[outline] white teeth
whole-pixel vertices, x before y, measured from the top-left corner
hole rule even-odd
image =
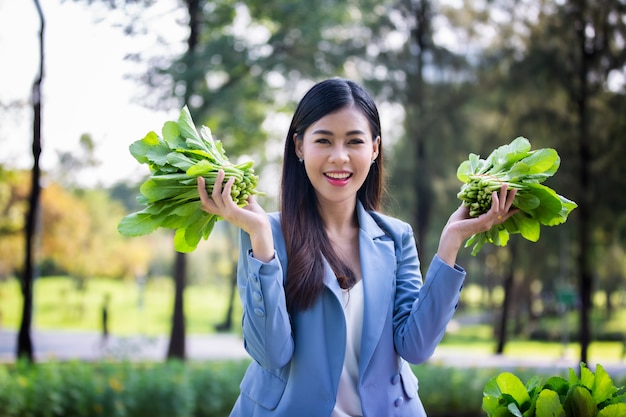
[[[326,173],[325,175],[331,178],[336,179],[346,179],[352,174],[348,173]]]

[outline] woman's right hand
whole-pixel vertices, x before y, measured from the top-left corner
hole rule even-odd
[[[222,188],[222,184],[225,176],[224,170],[219,170],[211,196],[207,192],[205,179],[199,175],[198,179],[197,186],[202,208],[205,212],[216,215],[242,229],[250,235],[254,257],[264,262],[271,260],[274,255],[273,241],[270,223],[266,213],[253,196],[250,196],[247,201],[249,203],[243,207],[239,207],[231,197],[231,192],[234,181],[234,177],[229,178]]]

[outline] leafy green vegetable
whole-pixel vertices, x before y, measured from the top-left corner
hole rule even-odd
[[[471,255],[476,255],[487,242],[501,246],[506,246],[510,234],[520,234],[529,241],[536,242],[540,236],[540,226],[555,226],[565,222],[570,212],[577,207],[576,203],[558,194],[552,189],[542,184],[547,179],[555,174],[560,165],[560,158],[556,150],[549,148],[531,150],[530,142],[525,137],[518,137],[509,144],[501,146],[493,151],[486,159],[481,159],[478,155],[470,153],[468,159],[460,164],[457,170],[457,177],[463,184],[457,196],[470,211],[470,216],[476,217],[488,211],[491,206],[492,192],[500,190],[503,184],[508,184],[509,189],[518,189],[512,207],[519,208],[518,212],[501,224],[493,226],[490,230],[473,235],[467,240],[465,247],[473,246]]]
[[[572,369],[569,370],[569,380],[558,376],[550,377],[543,385],[541,378],[536,376],[530,379],[525,386],[516,375],[509,372],[503,372],[486,383],[483,395],[482,407],[489,417],[502,417],[506,416],[525,417],[617,417],[626,415],[626,395],[623,387],[618,388],[614,386],[611,378],[601,365],[597,364],[595,375],[584,363],[580,363],[580,379]]]
[[[162,138],[152,131],[143,138],[131,144],[129,148],[131,154],[139,163],[148,165],[151,175],[140,187],[140,193],[137,198],[138,202],[146,206],[143,210],[130,214],[123,218],[118,225],[118,231],[125,236],[137,236],[149,234],[160,227],[175,229],[174,244],[176,250],[180,252],[191,252],[195,250],[201,239],[208,239],[216,221],[222,218],[203,211],[197,189],[197,176],[205,177],[208,194],[212,192],[220,168],[226,173],[224,183],[231,177],[235,178],[231,193],[232,198],[240,207],[246,205],[249,196],[261,193],[256,190],[259,177],[255,175],[252,161],[234,165],[230,163],[219,140],[214,140],[208,127],[202,126],[198,133],[187,106],[182,108],[178,121],[166,121],[162,129]]]

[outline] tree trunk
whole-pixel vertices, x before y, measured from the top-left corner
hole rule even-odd
[[[579,172],[579,188],[580,192],[578,197],[579,235],[579,254],[577,258],[579,279],[579,294],[581,303],[580,332],[580,361],[586,363],[588,359],[588,348],[591,340],[590,325],[590,317],[593,274],[591,270],[591,231],[588,190],[589,185],[591,158],[588,130],[588,96],[589,92],[588,73],[589,62],[592,58],[587,50],[586,33],[587,26],[585,16],[587,3],[583,0],[574,2],[574,20],[573,25],[576,29],[580,59],[578,66],[578,77],[579,89],[575,98],[577,107],[579,128],[578,144]]]
[[[510,242],[509,245],[511,254],[510,267],[504,282],[504,297],[502,307],[501,319],[499,324],[498,337],[498,343],[496,349],[496,354],[503,354],[506,342],[507,330],[507,326],[511,302],[513,298],[514,278],[514,269],[516,254],[514,242]]]
[[[235,298],[236,293],[237,289],[237,265],[235,264],[231,272],[230,288],[229,301],[225,317],[223,322],[216,325],[215,328],[218,331],[230,331],[232,328],[232,316],[234,308]]]
[[[186,281],[186,254],[178,252],[176,254],[174,271],[175,293],[171,333],[167,355],[167,359],[177,359],[186,360],[186,347],[184,305],[184,293]]]
[[[408,133],[413,136],[415,143],[414,147],[415,164],[414,191],[417,198],[413,216],[413,225],[416,230],[416,239],[418,251],[425,251],[425,240],[428,230],[432,201],[431,197],[432,193],[425,140],[426,133],[421,120],[425,120],[425,92],[423,75],[424,57],[431,45],[430,12],[430,3],[426,0],[416,2],[413,10],[415,27],[412,31],[412,41],[417,50],[415,71],[408,82],[411,92],[408,98],[408,104],[415,109],[414,118],[407,123]]]
[[[35,274],[34,243],[36,239],[41,190],[40,179],[41,171],[39,162],[41,154],[41,93],[42,89],[44,61],[44,16],[38,0],[34,1],[40,20],[40,31],[39,35],[40,49],[40,59],[39,74],[32,87],[33,122],[33,141],[32,145],[33,161],[33,167],[31,175],[31,187],[29,199],[29,208],[27,212],[25,235],[25,262],[22,277],[21,287],[23,298],[22,319],[19,330],[16,357],[25,358],[30,362],[34,360],[31,333],[33,302],[33,290]]]
[[[176,358],[184,360],[186,356],[185,341],[184,293],[186,285],[186,268],[187,259],[184,253],[176,252],[175,257],[175,264],[173,273],[175,284],[175,298],[171,332],[169,346],[167,356],[168,359]],[[201,18],[201,13],[200,0],[186,0],[189,19],[189,27],[190,31],[187,43],[188,48],[186,54],[188,68],[193,68],[194,56],[198,41]],[[186,104],[192,94],[193,87],[187,84],[183,99]]]

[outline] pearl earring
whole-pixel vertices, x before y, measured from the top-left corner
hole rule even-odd
[[[303,158],[300,158],[299,156],[298,160],[302,165],[303,162]]]

